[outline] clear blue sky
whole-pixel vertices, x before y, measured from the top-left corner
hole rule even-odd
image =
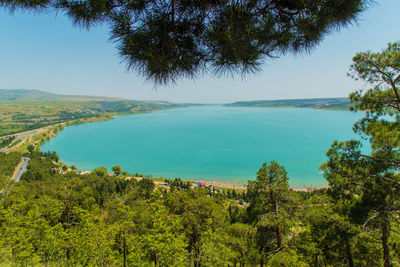
[[[358,25],[352,26],[326,37],[324,41],[309,54],[297,56],[288,55],[273,61],[267,61],[262,72],[254,76],[250,76],[243,80],[239,77],[234,78],[218,78],[205,75],[195,81],[181,80],[174,86],[153,88],[153,84],[147,83],[133,72],[127,72],[121,63],[113,43],[108,41],[108,30],[105,26],[92,29],[89,32],[73,27],[68,19],[61,15],[47,14],[18,13],[11,15],[0,9],[0,88],[9,89],[21,88],[28,89],[38,89],[54,93],[95,95],[125,97],[131,99],[150,99],[187,102],[217,103],[259,99],[275,99],[333,97],[347,96],[350,92],[365,85],[350,80],[346,74],[352,58],[356,52],[368,50],[379,50],[385,47],[387,43],[400,40],[399,14],[400,0],[382,0],[361,15]]]

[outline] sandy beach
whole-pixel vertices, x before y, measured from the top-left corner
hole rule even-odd
[[[241,190],[247,190],[247,184],[239,184],[228,182],[219,181],[207,180],[195,180],[197,181],[189,180],[183,180],[183,182],[188,182],[195,183],[202,182],[206,183],[206,187],[210,185],[214,187],[219,188]],[[302,192],[311,192],[317,190],[328,189],[328,187],[289,187],[289,190],[293,191]],[[125,179],[129,180],[130,179],[136,179],[134,180],[139,181],[144,178],[142,177],[126,177]],[[155,184],[159,186],[160,182],[156,180]]]
[[[230,189],[247,190],[247,184],[238,184],[226,182],[218,181],[201,180],[200,182],[206,182],[208,186],[209,185],[213,185],[212,186],[221,188]],[[327,187],[290,187],[288,188],[292,191],[305,192],[311,192],[316,190],[327,189],[329,188]]]

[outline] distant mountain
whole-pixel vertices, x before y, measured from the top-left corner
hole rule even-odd
[[[34,89],[30,90],[31,89],[0,89],[0,101],[18,101],[22,102],[29,101],[72,101],[82,102],[93,101],[111,101],[126,100],[123,98],[103,97],[93,96],[71,95],[63,95],[55,94]]]
[[[125,114],[140,113],[166,109],[192,106],[197,104],[183,103],[181,104],[164,101],[159,101],[151,100],[147,101],[137,100],[131,100],[122,98],[90,96],[72,95],[62,95],[50,93],[38,90],[16,89],[0,89],[0,101],[7,101],[18,102],[15,104],[27,104],[24,102],[32,102],[32,107],[44,104],[40,102],[48,103],[50,102],[63,108],[64,108],[70,104],[81,109],[89,109],[93,112],[116,114]]]
[[[302,99],[294,99],[272,100],[266,100],[244,101],[236,102],[228,104],[225,104],[225,106],[236,107],[300,107],[307,108],[330,109],[338,109],[342,110],[349,109],[352,105],[348,98],[343,97],[341,98],[324,98]]]

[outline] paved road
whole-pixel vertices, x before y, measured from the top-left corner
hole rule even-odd
[[[0,136],[0,140],[2,138],[13,136],[15,136],[15,135],[21,138],[24,138],[36,135],[36,134],[40,133],[47,128],[49,128],[53,126],[57,125],[60,123],[56,123],[48,125],[42,127],[30,130],[20,132],[7,135]],[[60,124],[64,126],[67,123],[77,121],[79,120],[70,120],[72,121],[62,122]]]
[[[0,153],[3,152],[12,147],[12,144],[21,140],[23,141],[29,137],[33,136],[39,133],[41,133],[42,130],[50,126],[44,126],[46,127],[39,128],[18,133],[4,136],[0,137],[0,139],[12,136],[16,136],[16,137],[12,142],[11,144],[1,149],[0,148]],[[20,143],[16,144],[19,145],[19,144]]]
[[[22,175],[25,171],[26,171],[28,163],[30,159],[28,158],[22,158],[22,162],[18,165],[18,169],[17,170],[14,174],[12,178],[15,182],[19,182]]]
[[[42,130],[48,127],[55,125],[56,124],[53,124],[49,125],[34,129],[20,132],[7,135],[1,136],[0,137],[1,138],[3,138],[17,135],[18,136],[22,137],[31,136],[36,134]]]
[[[30,130],[22,132],[12,134],[1,136],[0,135],[0,139],[12,136],[16,136],[16,139],[11,143],[14,143],[19,140],[23,140],[22,141],[21,143],[25,141],[28,137],[34,136],[41,133],[46,129],[56,125],[60,123],[54,123],[56,124],[51,124],[43,127]],[[4,152],[11,147],[11,144],[7,146],[7,147],[0,149],[0,153],[3,152]],[[65,125],[67,123],[72,122],[77,120],[72,120],[67,122],[62,122],[61,125]],[[19,145],[20,143],[16,144]]]

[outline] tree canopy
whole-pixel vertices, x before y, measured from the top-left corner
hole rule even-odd
[[[372,86],[365,91],[361,90],[350,95],[352,101],[356,102],[355,109],[367,110],[365,117],[355,124],[354,130],[361,134],[370,144],[370,153],[366,153],[360,141],[351,140],[344,142],[334,142],[328,153],[329,160],[324,166],[325,175],[331,187],[332,195],[343,203],[347,210],[347,214],[353,222],[360,224],[365,231],[380,231],[383,255],[383,266],[391,266],[393,255],[390,251],[390,238],[392,234],[397,232],[393,223],[398,217],[399,207],[400,171],[400,101],[398,89],[400,82],[400,43],[388,44],[386,49],[378,53],[368,52],[358,53],[354,58],[350,70],[350,75],[355,78],[363,80]]]
[[[115,42],[120,55],[128,68],[135,70],[145,78],[158,84],[174,82],[183,77],[193,77],[204,72],[219,74],[227,72],[244,74],[257,71],[264,60],[290,52],[298,53],[309,50],[319,43],[326,34],[355,22],[359,13],[365,9],[372,0],[265,0],[261,1],[247,0],[234,1],[188,0],[164,0],[160,1],[148,0],[30,0],[0,0],[0,5],[11,12],[16,10],[54,11],[68,15],[74,25],[90,29],[94,25],[102,23],[109,26],[111,34],[110,39]]]

